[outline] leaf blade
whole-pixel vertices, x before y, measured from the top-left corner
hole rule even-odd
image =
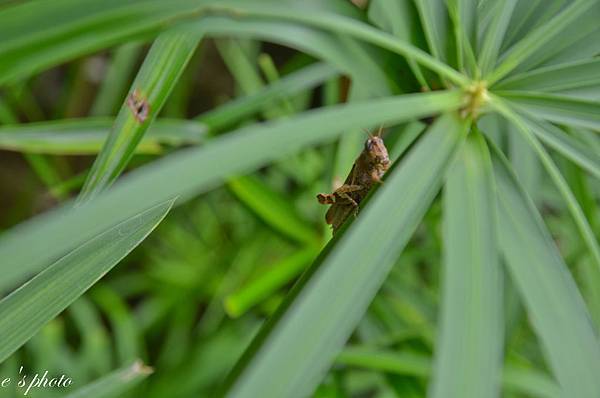
[[[7,150],[19,151],[29,153],[37,153],[70,155],[97,154],[100,150],[110,131],[113,119],[107,118],[86,118],[84,119],[70,119],[13,125],[5,125],[0,127],[0,148]],[[162,151],[163,143],[174,146],[193,145],[202,144],[208,128],[202,123],[182,120],[158,119],[148,130],[136,148],[136,153],[156,154]]]
[[[333,139],[345,130],[361,125],[366,127],[408,120],[459,108],[463,102],[463,95],[456,91],[413,94],[368,101],[361,103],[331,107],[281,121],[243,128],[211,141],[201,148],[189,149],[164,158],[125,177],[122,182],[90,203],[73,208],[69,202],[57,209],[4,233],[0,238],[0,257],[12,259],[11,264],[0,263],[3,277],[0,281],[0,291],[5,289],[31,272],[40,269],[57,256],[62,255],[79,242],[89,238],[136,212],[179,195],[182,199],[211,188],[227,177],[240,172],[245,172],[309,145]]]
[[[532,31],[512,47],[507,54],[501,61],[500,65],[491,73],[487,79],[488,83],[492,84],[505,76],[532,55],[537,50],[555,37],[572,24],[576,22],[578,18],[595,5],[595,1],[585,0],[576,0],[564,10],[549,21],[538,28]]]
[[[533,115],[537,118],[571,126],[589,128],[600,132],[600,101],[588,100],[572,98],[564,95],[536,92],[528,92],[496,91],[496,94],[506,99],[523,111]]]
[[[282,396],[306,396],[316,387],[320,375],[330,364],[360,318],[391,267],[397,254],[401,251],[441,184],[441,171],[445,168],[463,139],[465,127],[456,115],[446,114],[435,123],[430,131],[386,181],[380,192],[346,233],[331,247],[324,249],[328,255],[320,265],[318,259],[296,286],[278,312],[265,326],[231,374],[226,395],[230,397]],[[277,370],[277,383],[273,383],[273,369]],[[335,299],[341,295],[352,300]],[[416,172],[421,178],[413,178]],[[289,361],[290,356],[298,360]],[[431,162],[423,162],[426,157]]]
[[[444,265],[440,330],[438,335],[434,374],[429,391],[430,397],[495,397],[499,395],[499,375],[501,371],[503,341],[502,330],[502,276],[496,244],[496,206],[491,161],[483,138],[476,132],[472,132],[459,154],[447,177],[444,195]],[[478,374],[474,380],[472,374]]]
[[[512,278],[516,284],[530,316],[536,333],[540,339],[550,366],[567,396],[592,397],[599,395],[600,387],[596,382],[596,376],[600,370],[600,347],[584,303],[574,282],[559,254],[557,249],[534,205],[519,186],[499,152],[495,150],[493,158],[494,173],[499,189],[499,242]]]
[[[47,322],[56,316],[105,274],[141,242],[160,222],[171,208],[173,200],[149,209],[115,226],[85,243],[57,261],[6,297],[0,301],[0,362],[28,340]]]
[[[149,52],[116,119],[113,127],[104,146],[97,157],[84,184],[79,196],[80,201],[88,200],[110,185],[124,169],[131,158],[137,145],[161,109],[178,80],[198,44],[200,38],[194,35],[166,32],[156,39]]]
[[[122,367],[66,395],[65,398],[104,398],[117,397],[132,388],[153,372],[152,368],[146,367],[139,359],[132,364]]]

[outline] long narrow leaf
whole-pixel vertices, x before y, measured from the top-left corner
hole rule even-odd
[[[537,92],[520,92],[496,91],[497,94],[507,99],[521,110],[530,113],[539,119],[542,119],[571,126],[589,128],[600,132],[600,101],[577,99],[562,95]]]
[[[516,4],[517,0],[505,0],[498,2],[493,2],[494,6],[494,11],[491,22],[485,34],[479,56],[479,61],[481,70],[483,76],[487,76],[490,71],[495,67],[503,40]]]
[[[402,40],[415,42],[416,38],[420,35],[420,27],[417,15],[411,0],[377,0],[369,2],[369,18],[377,25],[383,29],[393,34]],[[429,85],[420,66],[410,57],[406,59],[410,68],[422,87],[429,88]]]
[[[541,121],[526,117],[523,117],[523,121],[527,126],[542,142],[563,155],[593,175],[600,180],[600,152],[569,135],[565,132],[550,123]]]
[[[199,115],[196,119],[205,124],[213,131],[227,127],[239,121],[242,117],[247,116],[259,111],[274,100],[291,96],[303,90],[308,90],[333,77],[338,73],[334,68],[326,64],[318,63],[306,67],[289,75],[283,77],[279,80],[270,84],[254,94],[238,98],[203,114]]]
[[[124,169],[131,158],[138,143],[161,109],[198,44],[199,36],[166,32],[157,38],[144,62],[122,107],[106,142],[93,165],[79,197],[80,201],[89,199],[110,185]]]
[[[0,126],[0,148],[29,153],[66,154],[97,154],[106,140],[111,129],[112,119],[106,118],[88,118],[84,119],[72,119],[13,125]],[[197,145],[203,142],[208,128],[201,122],[180,120],[158,119],[149,129],[135,149],[137,153],[155,154],[162,152],[163,145],[175,146],[192,145]]]
[[[123,45],[115,50],[102,82],[90,111],[90,115],[95,116],[107,116],[116,113],[123,97],[128,90],[129,80],[133,74],[136,65],[136,61],[140,55],[142,48],[141,44],[133,42]]]
[[[10,230],[0,237],[0,258],[12,260],[0,262],[0,270],[3,276],[0,280],[0,291],[4,290],[31,272],[41,269],[55,258],[120,221],[146,208],[179,195],[185,198],[211,188],[233,174],[250,171],[275,159],[279,159],[304,147],[333,139],[345,130],[359,126],[369,127],[414,119],[458,108],[463,105],[463,96],[460,92],[451,91],[407,95],[376,100],[314,111],[286,120],[244,128],[209,142],[204,147],[182,151],[162,159],[125,177],[121,183],[89,204],[84,204],[74,209],[67,203],[58,209]]]
[[[494,105],[513,123],[523,135],[526,140],[537,154],[564,200],[586,245],[587,246],[599,271],[600,269],[600,247],[592,230],[591,227],[573,193],[558,168],[543,147],[535,137],[529,130],[526,123],[515,113],[501,102],[494,101]]]
[[[131,364],[118,369],[99,379],[66,395],[65,398],[114,398],[121,397],[124,393],[132,388],[152,373],[152,369],[146,366],[139,360]]]
[[[450,22],[448,16],[448,12],[446,6],[446,2],[442,0],[418,0],[414,2],[418,10],[425,36],[432,54],[438,59],[444,61],[448,59],[448,35]]]
[[[420,142],[393,172],[364,211],[342,237],[325,249],[326,257],[318,259],[298,283],[275,315],[264,327],[230,375],[226,396],[231,397],[302,397],[311,393],[358,322],[384,280],[394,262],[413,232],[440,187],[442,171],[446,168],[464,138],[465,122],[452,114],[447,114],[438,120]]]
[[[572,24],[576,24],[577,19],[591,8],[595,6],[595,0],[576,0],[568,7],[549,21],[531,32],[525,37],[511,48],[506,56],[502,60],[500,64],[487,79],[489,84],[494,83],[509,73],[530,56],[538,49],[549,42],[555,37]]]
[[[274,228],[290,238],[302,243],[316,243],[318,239],[313,228],[296,211],[289,201],[278,192],[270,188],[258,178],[253,176],[241,176],[229,180],[227,185],[237,197],[258,215],[263,220]]]
[[[502,271],[500,267],[496,242],[496,207],[492,167],[485,141],[477,132],[473,132],[460,153],[446,180],[444,203],[444,220],[445,260],[443,276],[443,295],[440,328],[436,356],[436,366],[429,396],[443,398],[471,398],[497,397],[499,393],[499,378],[502,361]]]
[[[590,59],[571,63],[555,65],[534,70],[511,77],[494,85],[494,89],[507,90],[544,91],[554,92],[590,86],[600,84],[600,60],[596,59]]]
[[[348,347],[336,358],[336,363],[341,365],[387,372],[388,373],[421,377],[428,377],[431,373],[431,359],[427,356],[414,352],[395,352],[364,347]],[[521,368],[509,365],[504,367],[501,380],[504,387],[508,390],[527,394],[529,396],[544,398],[561,398],[561,388],[549,377],[538,371],[528,368]]]
[[[600,345],[583,300],[573,280],[539,214],[531,201],[520,187],[505,160],[501,159],[501,154],[496,152],[493,158],[494,172],[498,188],[499,207],[499,241],[511,276],[517,286],[535,330],[541,342],[549,364],[564,391],[564,396],[573,397],[592,398],[600,395],[600,386],[597,382],[597,376],[600,372]]]
[[[18,289],[0,301],[0,362],[28,340],[46,323],[55,317],[103,276],[140,243],[145,239],[164,217],[172,206],[173,200],[154,207],[127,220],[88,241],[54,263]]]
[[[202,23],[206,18],[201,11],[219,11],[235,20],[243,17],[268,17],[288,21],[295,21],[323,29],[346,34],[410,58],[461,86],[469,84],[466,77],[411,44],[376,29],[351,17],[333,13],[315,5],[301,2],[283,3],[271,0],[254,1],[224,0],[217,3],[207,0],[174,0],[166,3],[141,0],[123,9],[121,1],[109,0],[96,16],[93,11],[98,9],[93,1],[61,0],[60,7],[53,7],[52,12],[63,13],[62,18],[66,18],[65,29],[71,31],[81,27],[82,21],[73,16],[83,13],[106,22],[105,24],[94,23],[84,24],[84,35],[71,35],[72,39],[66,42],[62,40],[64,31],[55,32],[52,25],[40,24],[33,35],[18,26],[29,26],[44,18],[48,10],[39,2],[31,3],[27,6],[17,7],[0,14],[0,27],[4,24],[10,27],[0,31],[0,36],[8,38],[6,46],[0,46],[0,76],[14,79],[79,55],[113,44],[118,41],[148,32],[152,32],[162,26],[167,27],[180,22],[186,17],[200,16],[196,23]],[[32,46],[44,52],[42,59],[32,59],[26,54],[32,54]],[[148,17],[137,21],[130,18],[137,13]],[[48,40],[41,43],[38,39],[40,35],[47,35]],[[114,24],[120,28],[111,35]]]

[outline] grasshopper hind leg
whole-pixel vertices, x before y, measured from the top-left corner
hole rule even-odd
[[[335,198],[334,194],[326,194],[320,193],[317,195],[317,199],[320,204],[324,204],[326,205],[335,203]]]

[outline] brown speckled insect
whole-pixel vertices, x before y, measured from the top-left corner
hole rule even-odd
[[[150,111],[150,107],[146,99],[142,95],[140,91],[136,88],[127,98],[127,104],[132,113],[134,117],[139,123],[143,123],[148,117]]]
[[[365,142],[364,148],[356,160],[350,172],[343,185],[338,188],[331,194],[325,194],[321,193],[317,195],[318,203],[331,205],[326,214],[326,223],[332,225],[334,235],[351,214],[357,215],[359,203],[366,197],[372,186],[376,183],[380,183],[383,176],[390,166],[390,162],[387,149],[382,138],[380,137],[382,129],[381,127],[375,136],[369,134],[369,138]]]

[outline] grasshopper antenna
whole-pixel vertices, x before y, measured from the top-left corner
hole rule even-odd
[[[373,138],[373,136],[369,130],[364,128],[361,129],[371,138]]]
[[[382,125],[381,125],[378,130],[377,134],[376,135],[377,137],[381,137],[383,130],[384,126]]]

